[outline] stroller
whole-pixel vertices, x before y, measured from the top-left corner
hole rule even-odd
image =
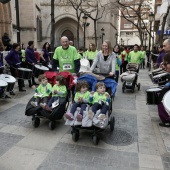
[[[106,91],[110,94],[111,98],[111,102],[109,104],[109,109],[106,114],[106,120],[104,121],[98,121],[98,117],[100,113],[100,110],[97,111],[93,118],[94,119],[89,119],[88,115],[88,111],[91,106],[91,104],[88,104],[85,111],[83,113],[83,117],[82,122],[78,122],[76,119],[76,117],[80,109],[79,106],[77,109],[74,114],[74,120],[71,121],[67,119],[65,125],[70,125],[72,128],[71,132],[72,136],[72,140],[75,142],[78,141],[80,135],[79,130],[80,129],[84,129],[91,130],[93,131],[92,138],[94,144],[97,145],[99,142],[99,135],[98,133],[103,131],[107,128],[108,124],[110,126],[110,130],[111,132],[114,130],[115,120],[114,116],[111,116],[112,112],[112,104],[113,96],[115,95],[117,83],[113,80],[108,78],[106,78],[103,80],[97,80],[94,76],[87,74],[85,74],[81,76],[76,80],[79,81],[84,80],[88,82],[90,88],[89,90],[95,91],[95,84],[100,81],[105,83],[106,87]],[[71,107],[71,104],[70,104],[67,111],[69,112]]]
[[[138,75],[139,68],[139,64],[133,63],[128,63],[126,67],[126,70],[128,70],[120,75],[121,79],[122,83],[123,81],[122,90],[123,94],[125,91],[125,89],[131,89],[132,93],[134,93],[135,87],[136,86],[139,92],[140,88],[140,83],[137,83]]]
[[[56,77],[60,75],[64,76],[66,78],[67,86],[67,94],[66,98],[59,97],[58,103],[52,110],[52,112],[47,111],[42,109],[40,106],[34,107],[31,105],[31,101],[35,100],[34,99],[34,97],[31,98],[26,107],[25,114],[27,116],[32,116],[32,124],[35,128],[40,126],[40,118],[45,118],[49,120],[49,127],[52,131],[55,127],[55,120],[61,120],[64,114],[67,109],[68,103],[69,103],[69,99],[71,95],[71,89],[72,89],[74,85],[73,81],[73,77],[71,73],[67,72],[59,72],[59,73],[48,71],[43,74],[47,77],[49,84],[50,82],[53,86],[56,82]],[[50,97],[49,98],[50,100]]]

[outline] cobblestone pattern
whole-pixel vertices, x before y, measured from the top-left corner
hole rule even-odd
[[[167,154],[162,155],[162,160],[164,168],[164,170],[170,170],[170,153],[165,153]]]
[[[116,96],[116,97],[113,103],[113,109],[119,109],[132,110],[136,110],[135,97],[136,96],[127,97],[129,96]]]
[[[25,106],[26,108],[25,104],[18,104],[16,105],[15,105],[12,107],[2,112],[0,112],[1,117],[0,122],[1,123],[5,124],[14,125],[25,127],[30,127],[30,118],[25,116]]]
[[[24,136],[18,135],[17,135],[5,133],[0,132],[0,156],[1,156],[17,143],[24,138],[22,137]]]
[[[138,170],[139,168],[139,161],[138,154],[136,153],[124,152],[98,148],[82,146],[73,144],[59,143],[49,154],[47,157],[39,167],[38,170],[48,170],[46,169],[55,170],[67,169],[72,170],[80,170],[78,169],[85,170],[134,170]]]
[[[135,142],[137,142],[138,137],[137,122],[137,116],[135,114],[131,114],[130,111],[120,111],[119,109],[119,113],[115,113],[117,112],[113,110],[113,114],[115,117],[115,128],[123,129],[129,133],[133,136]]]

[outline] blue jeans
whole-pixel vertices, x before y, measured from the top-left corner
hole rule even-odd
[[[59,99],[59,97],[58,96],[54,96],[53,98],[52,96],[48,103],[48,106],[51,107],[53,102]]]
[[[101,105],[98,103],[94,103],[92,106],[92,111],[95,115],[97,111],[97,110],[101,109],[101,113],[103,114],[107,114],[106,113],[108,110],[109,108],[110,107],[105,104]]]
[[[86,109],[87,105],[88,104],[82,103],[73,103],[71,108],[70,113],[74,115],[75,112],[77,108],[78,107],[82,108],[80,110],[80,114],[82,115],[84,110]]]

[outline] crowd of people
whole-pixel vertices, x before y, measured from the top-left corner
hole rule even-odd
[[[54,52],[53,57],[50,57],[50,44],[47,42],[44,43],[42,50],[40,54],[35,51],[34,41],[29,41],[26,49],[24,44],[13,43],[10,50],[5,59],[8,64],[10,68],[11,75],[17,79],[17,69],[22,67],[23,68],[29,68],[31,71],[37,63],[41,63],[42,65],[47,67],[51,62],[53,71],[62,71],[68,71],[73,74],[78,74],[81,66],[79,61],[83,58],[86,58],[90,64],[90,70],[88,71],[94,72],[97,66],[99,73],[108,74],[108,77],[118,82],[119,78],[119,75],[126,71],[126,67],[127,63],[135,63],[140,65],[140,68],[145,68],[145,64],[146,52],[143,46],[139,47],[136,43],[132,49],[128,49],[127,47],[123,47],[117,44],[112,48],[111,42],[105,39],[102,44],[101,50],[97,50],[95,44],[91,43],[89,44],[89,48],[85,51],[82,47],[78,50],[74,47],[72,42],[70,42],[66,36],[62,36],[60,42],[61,46],[57,47]],[[40,103],[40,97],[35,94],[35,101],[31,102],[34,107],[38,105],[49,111],[51,110],[51,104],[60,96],[65,95],[65,84],[62,76],[57,82],[56,87],[52,88],[47,81],[47,79],[41,75],[38,78],[39,84],[36,84],[34,74],[32,74],[31,79],[27,80],[29,81],[29,87],[33,87],[38,95],[39,91],[44,94],[43,98],[43,102]],[[155,60],[155,52],[152,52],[152,58],[157,68],[164,67],[169,73],[170,60],[169,62],[170,54],[170,40],[168,39],[164,41],[163,45],[158,46],[158,52]],[[76,91],[80,96],[79,98],[75,98],[75,105],[73,105],[71,112],[66,116],[70,119],[72,118],[71,114],[72,115],[76,107],[81,103],[82,110],[80,111],[83,112],[85,105],[86,98],[82,97],[81,96],[81,93],[87,93],[87,88],[85,84]],[[4,67],[2,51],[4,50],[2,42],[0,42],[0,74],[4,73]],[[24,89],[25,85],[23,79],[18,79],[18,87],[20,92],[27,91]],[[170,125],[170,117],[167,112],[167,117],[166,122],[163,122],[162,127],[167,121]],[[47,98],[50,93],[52,93],[52,98],[50,102],[47,102]],[[90,98],[93,99],[95,104],[96,100],[96,93],[94,93],[94,96]],[[98,107],[97,106],[92,107],[93,114]],[[82,120],[82,114],[80,113],[78,116],[78,120]],[[10,95],[15,95],[14,91],[10,91]],[[110,97],[106,93],[105,100],[106,100]],[[102,85],[99,85],[99,90],[101,86],[101,88],[106,88]],[[105,90],[101,92],[105,95]],[[39,85],[37,89],[35,85]],[[98,86],[96,91],[98,92]],[[103,112],[105,113],[105,107]]]

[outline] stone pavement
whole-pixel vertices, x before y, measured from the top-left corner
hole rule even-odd
[[[0,99],[0,170],[79,170],[77,169],[86,170],[140,170],[170,170],[170,128],[159,127],[159,119],[156,106],[146,105],[146,97],[145,90],[149,87],[153,85],[149,78],[147,70],[140,70],[138,82],[142,83],[140,91],[135,90],[135,94],[128,91],[122,92],[122,86],[120,81],[117,90],[115,99],[113,103],[113,114],[116,120],[115,129],[112,133],[107,129],[100,134],[101,139],[97,146],[93,145],[91,135],[91,131],[83,130],[80,131],[80,138],[76,143],[72,141],[72,137],[70,133],[70,127],[64,125],[64,120],[56,121],[56,127],[53,131],[48,129],[48,120],[42,119],[39,127],[35,129],[32,125],[31,118],[24,115],[26,105],[33,94],[33,90],[26,87],[27,92],[17,92],[17,88],[16,91],[17,95],[7,100]]]

